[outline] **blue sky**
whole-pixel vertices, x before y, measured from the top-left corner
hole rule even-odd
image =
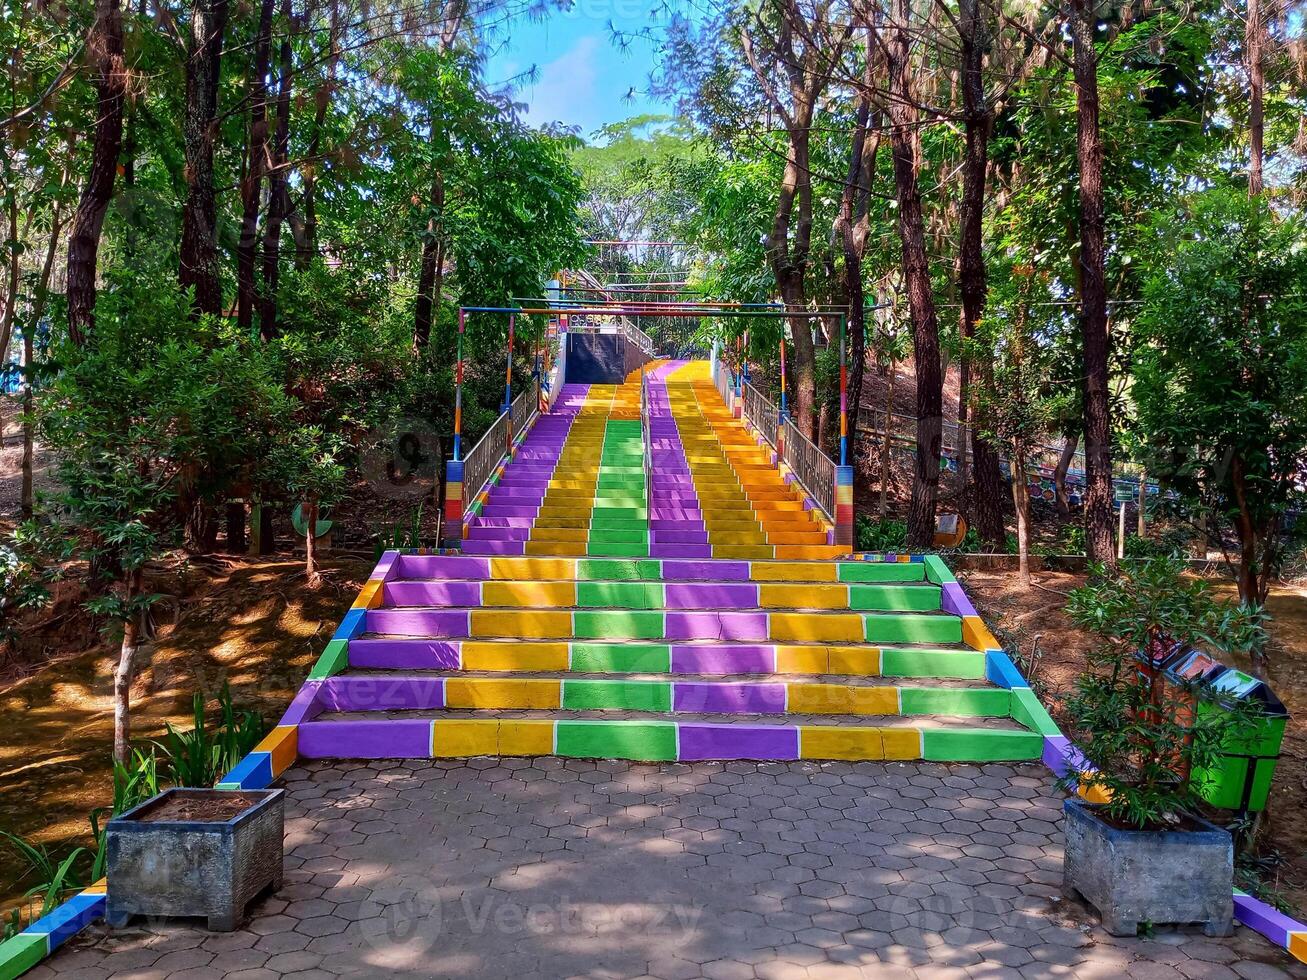
[[[577,128],[587,140],[598,127],[646,112],[670,112],[670,107],[644,95],[655,59],[652,42],[637,37],[623,50],[613,38],[613,32],[633,33],[651,26],[650,0],[576,0],[568,11],[552,11],[540,22],[523,17],[506,26],[485,73],[492,88],[536,66],[537,82],[520,85],[515,100],[529,105],[524,118],[535,126],[557,121]]]

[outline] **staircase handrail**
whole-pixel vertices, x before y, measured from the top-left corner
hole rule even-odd
[[[525,429],[538,410],[539,384],[535,382],[513,399],[508,411],[501,414],[463,458],[463,494],[465,505],[470,504],[486,485],[498,464],[512,450],[510,440]]]
[[[746,382],[742,385],[743,393],[743,413],[748,422],[758,431],[774,450],[777,446],[779,422],[779,414],[773,403],[750,383]]]
[[[781,424],[784,447],[782,458],[800,485],[818,505],[828,519],[835,522],[835,462],[809,439],[786,417]]]

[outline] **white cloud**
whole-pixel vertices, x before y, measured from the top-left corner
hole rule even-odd
[[[594,128],[597,103],[598,59],[603,41],[596,35],[583,35],[561,57],[540,66],[538,80],[523,91],[523,99],[529,106],[525,118],[532,125],[541,125],[555,121],[580,126],[583,134]]]

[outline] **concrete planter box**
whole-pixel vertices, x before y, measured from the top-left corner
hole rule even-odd
[[[281,886],[284,827],[284,790],[236,791],[173,788],[110,821],[107,827],[107,921],[114,927],[125,925],[132,915],[206,917],[210,931],[232,931],[241,920],[248,902],[267,887],[275,891]],[[213,810],[243,799],[250,803],[232,815],[212,815]],[[209,811],[196,818],[186,818],[186,810]]]
[[[1104,928],[1114,936],[1135,936],[1141,923],[1169,924],[1202,923],[1207,936],[1228,936],[1232,930],[1233,904],[1233,843],[1228,831],[1194,817],[1195,830],[1142,831],[1117,828],[1100,819],[1094,806],[1073,797],[1064,802],[1065,823],[1064,894],[1071,898],[1077,893],[1099,911]]]

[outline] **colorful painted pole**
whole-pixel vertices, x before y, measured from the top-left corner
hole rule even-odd
[[[835,468],[834,491],[833,497],[835,505],[834,526],[832,530],[831,543],[853,550],[854,543],[853,467],[848,464],[849,437],[848,424],[846,340],[847,324],[847,314],[841,313],[839,325],[840,436],[840,464]]]
[[[846,314],[841,314],[839,329],[839,373],[840,395],[840,466],[849,466],[848,459],[847,373],[846,352],[846,330],[847,318]]]
[[[510,313],[508,319],[507,353],[506,360],[506,379],[504,400],[502,408],[502,412],[509,415],[506,431],[506,452],[511,452],[513,441],[511,410],[512,404],[512,362],[515,328],[515,320],[516,314]]]
[[[454,419],[454,442],[453,459],[459,462],[461,458],[462,389],[464,368],[462,356],[466,314],[465,310],[460,308],[458,315],[457,344],[455,381],[456,385],[456,393]]]

